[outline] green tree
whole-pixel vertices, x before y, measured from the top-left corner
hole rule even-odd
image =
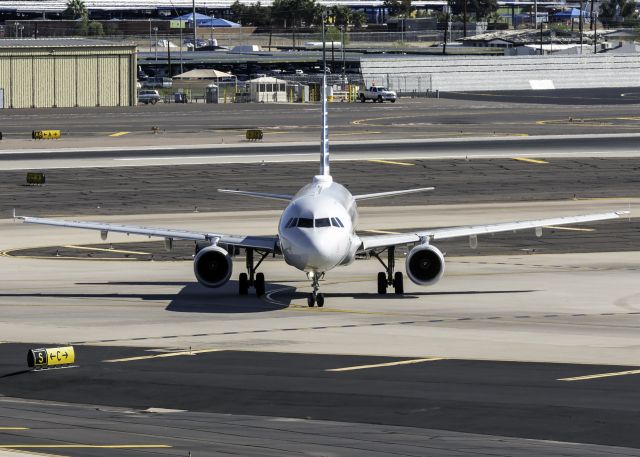
[[[451,13],[455,15],[463,15],[465,2],[467,7],[467,14],[474,14],[477,22],[478,21],[491,15],[498,10],[498,5],[496,0],[449,0],[449,5],[451,9]]]
[[[63,12],[63,16],[68,19],[79,19],[88,18],[89,14],[83,0],[68,0],[65,11]]]
[[[618,26],[624,24],[636,23],[638,17],[636,10],[636,4],[634,1],[626,0],[606,0],[601,5],[598,19],[606,26]]]
[[[262,6],[260,2],[249,5],[242,4],[237,0],[231,6],[232,14],[234,19],[244,25],[261,26],[266,26],[271,24],[271,8]]]
[[[337,5],[332,7],[329,11],[329,15],[333,18],[333,24],[338,25],[345,26],[345,27],[351,23],[352,15],[352,11],[349,7],[341,5]]]
[[[322,7],[313,0],[274,0],[272,8],[272,14],[273,22],[284,27],[299,27],[316,25],[321,23]]]
[[[88,35],[93,36],[103,36],[104,32],[102,23],[95,21],[90,21],[88,25]]]
[[[400,16],[406,17],[410,16],[414,8],[410,0],[385,0],[383,3],[383,7],[387,9],[389,16],[393,17]]]
[[[355,11],[354,13],[353,11],[351,18],[352,24],[354,27],[359,29],[363,27],[367,24],[367,18],[366,14],[362,11]]]

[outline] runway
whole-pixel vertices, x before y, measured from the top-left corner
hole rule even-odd
[[[233,279],[222,289],[209,290],[194,282],[190,243],[177,243],[175,252],[165,253],[160,242],[114,234],[102,243],[97,233],[27,225],[7,219],[0,221],[0,412],[0,448],[73,456],[186,455],[388,455],[640,455],[637,428],[638,327],[640,323],[640,232],[635,208],[640,204],[636,134],[605,136],[558,136],[388,141],[332,142],[332,175],[355,193],[434,185],[435,192],[370,202],[362,207],[359,229],[363,234],[631,209],[631,218],[564,228],[546,227],[540,239],[531,231],[480,237],[478,249],[471,250],[466,239],[439,245],[447,254],[446,274],[439,284],[425,289],[405,280],[405,296],[375,294],[376,259],[364,259],[326,276],[321,286],[328,300],[323,309],[307,307],[305,297],[310,285],[305,276],[276,258],[263,262],[268,285],[265,297],[238,297],[236,275],[243,270],[244,257],[235,258]],[[0,211],[8,217],[14,207],[19,213],[233,233],[274,234],[281,203],[218,194],[218,187],[292,194],[316,172],[317,148],[314,141],[219,145],[146,145],[70,150],[60,146],[18,153],[3,144]],[[38,373],[24,372],[27,347],[69,343],[77,347],[79,367]],[[44,170],[46,186],[25,186],[25,170]]]

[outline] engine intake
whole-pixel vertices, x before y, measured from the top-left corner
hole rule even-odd
[[[434,284],[440,280],[444,272],[445,266],[445,262],[443,254],[436,247],[426,244],[415,246],[406,258],[406,271],[411,281],[416,284],[425,286]]]
[[[227,283],[232,273],[232,259],[228,252],[220,247],[216,246],[209,246],[199,250],[194,259],[194,273],[199,283],[207,287],[216,288],[222,286]]]

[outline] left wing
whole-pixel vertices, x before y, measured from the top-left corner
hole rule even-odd
[[[278,236],[251,236],[222,234],[190,231],[178,229],[156,228],[150,227],[92,222],[63,220],[33,217],[23,216],[16,216],[14,213],[14,219],[19,219],[27,223],[76,228],[100,231],[104,240],[109,232],[114,232],[130,234],[143,235],[151,237],[159,237],[169,239],[203,241],[215,241],[240,247],[260,249],[271,251],[275,251],[278,241]]]
[[[360,236],[361,244],[359,251],[365,251],[370,249],[421,242],[421,240],[441,240],[474,235],[511,231],[548,226],[554,226],[614,219],[630,213],[628,211],[613,212],[564,217],[523,221],[510,222],[484,225],[444,228],[407,233],[369,236]]]

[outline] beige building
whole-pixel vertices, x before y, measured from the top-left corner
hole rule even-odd
[[[99,40],[66,38],[64,39],[0,39],[0,108],[81,107],[108,106],[132,106],[136,104],[136,86],[137,66],[136,49],[134,45],[122,44]]]

